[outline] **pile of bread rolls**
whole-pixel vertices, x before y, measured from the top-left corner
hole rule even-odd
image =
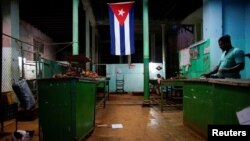
[[[80,68],[74,68],[70,65],[69,65],[67,70],[66,73],[62,73],[56,74],[53,75],[53,78],[60,78],[75,77],[84,77],[93,78],[97,78],[99,77],[97,73],[93,71],[88,70],[84,70]]]

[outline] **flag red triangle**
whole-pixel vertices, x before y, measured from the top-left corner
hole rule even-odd
[[[128,2],[124,3],[110,3],[109,5],[118,21],[119,21],[120,25],[123,25],[125,20],[126,20],[128,14],[132,6],[133,2]]]

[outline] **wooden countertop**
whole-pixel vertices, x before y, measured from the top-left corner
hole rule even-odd
[[[236,86],[250,87],[250,79],[209,79],[209,81],[207,82],[218,84],[222,84]]]
[[[181,82],[205,82],[217,84],[221,84],[228,85],[237,86],[250,87],[250,79],[214,79],[208,78],[210,79],[169,79],[161,80],[161,84],[165,84],[173,82],[178,82],[176,83]]]

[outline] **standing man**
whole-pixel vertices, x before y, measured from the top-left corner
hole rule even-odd
[[[155,88],[156,94],[160,94],[160,86],[161,80],[164,80],[164,76],[163,78],[160,74],[157,74],[157,85],[156,83]]]
[[[244,69],[245,63],[245,56],[244,51],[239,49],[240,48],[234,48],[231,43],[231,40],[229,35],[225,35],[221,37],[220,37],[218,41],[219,46],[223,52],[221,56],[219,64],[211,71],[209,73],[203,74],[201,75],[207,78],[234,78],[238,79],[241,78],[240,73],[240,71]]]

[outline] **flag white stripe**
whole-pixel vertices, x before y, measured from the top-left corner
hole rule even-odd
[[[128,14],[126,19],[124,23],[124,28],[125,32],[124,30],[125,34],[125,54],[127,55],[131,54],[130,51],[130,29],[129,25],[130,27],[129,20],[129,14]]]
[[[120,45],[120,27],[118,19],[117,20],[116,16],[114,16],[114,24],[115,38],[115,54],[121,55],[119,54],[121,54]]]

